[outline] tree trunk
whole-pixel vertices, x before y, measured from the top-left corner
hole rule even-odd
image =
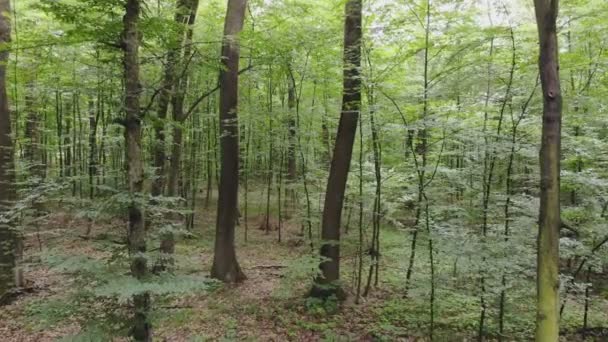
[[[157,112],[157,119],[154,126],[156,139],[154,147],[154,164],[156,172],[156,178],[152,185],[152,196],[158,196],[162,194],[165,182],[165,123],[169,105],[174,90],[177,77],[176,74],[176,68],[179,55],[180,57],[184,36],[183,26],[187,23],[190,14],[187,4],[187,0],[178,0],[176,5],[175,22],[179,25],[179,29],[177,33],[177,38],[169,48],[167,54],[161,89],[159,96]]]
[[[327,87],[325,84],[324,88],[323,99],[323,112],[321,120],[321,127],[322,131],[321,134],[323,147],[322,154],[322,160],[325,165],[329,165],[332,157],[331,154],[331,144],[329,131],[328,124],[328,113],[327,115],[328,107],[328,100],[329,96],[327,93]]]
[[[290,71],[288,78],[288,107],[289,111],[288,126],[288,137],[287,168],[288,181],[294,183],[297,177],[296,158],[296,120],[294,111],[296,106],[296,88],[295,79],[289,65],[288,67]]]
[[[95,195],[95,178],[97,175],[97,166],[98,162],[97,149],[97,135],[98,119],[102,109],[98,102],[97,114],[95,110],[95,105],[93,100],[89,100],[89,163],[88,167],[89,177],[89,196],[92,201]]]
[[[64,165],[63,144],[63,140],[62,136],[63,132],[62,117],[62,96],[59,90],[56,90],[55,98],[56,110],[56,121],[57,143],[59,163],[59,172],[60,178],[64,178]]]
[[[26,87],[25,102],[26,117],[25,132],[26,141],[24,152],[24,156],[27,162],[28,162],[29,174],[39,179],[40,180],[44,178],[44,169],[41,163],[40,140],[40,115],[37,110],[34,98],[34,81],[29,81]]]
[[[138,279],[144,279],[148,273],[146,254],[146,234],[144,220],[144,211],[142,207],[142,199],[144,176],[142,153],[142,134],[140,106],[139,99],[141,88],[139,80],[139,38],[138,23],[140,11],[140,0],[127,0],[125,6],[126,12],[123,18],[122,48],[124,53],[123,59],[124,67],[125,97],[125,109],[126,117],[124,121],[125,131],[128,190],[132,199],[128,209],[129,215],[128,244],[131,261],[131,274]],[[136,341],[152,341],[151,329],[148,319],[150,300],[148,292],[133,296],[135,313],[131,334]]]
[[[315,283],[311,292],[311,296],[326,298],[332,294],[342,298],[343,293],[338,284],[340,272],[340,225],[344,196],[361,105],[361,81],[360,76],[362,26],[362,0],[349,0],[345,7],[343,97],[342,108],[327,186],[322,221],[322,236],[321,256],[328,259],[319,265],[323,276],[315,278]]]
[[[0,53],[0,216],[4,216],[10,209],[16,197],[15,186],[14,184],[15,180],[13,171],[14,167],[14,149],[11,131],[11,121],[6,88],[6,75],[9,50],[4,47]],[[0,301],[5,294],[13,288],[18,285],[15,274],[16,256],[15,250],[18,242],[18,237],[9,221],[7,224],[4,219],[0,221]],[[5,44],[10,43],[10,22],[6,15],[0,15],[0,43]],[[0,0],[0,13],[10,13],[10,0]]]
[[[213,265],[211,271],[212,277],[229,283],[243,281],[245,277],[238,263],[234,246],[235,228],[237,213],[239,166],[239,146],[237,109],[238,105],[238,73],[240,49],[239,50],[238,36],[243,27],[246,7],[246,0],[228,0],[227,10],[224,29],[224,37],[222,45],[222,68],[220,72],[220,145],[222,158],[221,163],[215,245]]]
[[[183,131],[182,125],[189,116],[184,112],[184,101],[188,83],[188,75],[187,71],[188,65],[191,55],[191,47],[193,31],[191,26],[194,25],[199,0],[191,0],[186,3],[187,14],[185,18],[186,22],[190,27],[187,32],[184,46],[182,46],[184,51],[180,61],[180,75],[175,80],[175,88],[172,100],[173,116],[174,123],[173,132],[173,143],[171,151],[169,174],[169,180],[167,192],[169,196],[176,196],[180,193],[179,189],[181,169]]]
[[[559,316],[558,312],[559,294],[559,241],[560,213],[560,174],[561,122],[562,99],[560,87],[559,70],[558,45],[556,22],[558,11],[558,0],[534,0],[540,43],[540,52],[539,65],[543,95],[543,115],[542,138],[540,156],[541,187],[540,198],[539,226],[537,264],[537,308],[536,341],[550,342],[559,341]]]

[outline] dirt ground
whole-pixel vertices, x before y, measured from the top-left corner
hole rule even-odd
[[[277,242],[278,231],[262,231],[264,218],[258,215],[248,218],[247,243],[243,239],[245,222],[241,219],[237,241],[238,258],[248,279],[239,285],[221,287],[211,292],[186,295],[171,299],[155,300],[153,304],[157,306],[153,314],[154,338],[159,341],[223,341],[240,340],[265,341],[322,341],[345,340],[370,341],[375,340],[370,332],[374,323],[374,311],[386,293],[377,290],[360,304],[354,304],[352,294],[337,312],[330,314],[312,312],[306,304],[305,297],[311,280],[291,278],[291,263],[311,249],[303,240],[298,227],[286,221],[282,228],[282,243]],[[56,321],[50,311],[50,324],[40,324],[40,319],[31,309],[39,303],[62,300],[74,292],[74,282],[70,275],[49,267],[40,261],[37,252],[51,248],[73,255],[85,255],[97,259],[110,258],[109,253],[97,247],[96,235],[111,240],[119,239],[121,222],[117,221],[103,224],[94,223],[90,239],[82,239],[89,222],[71,217],[67,213],[51,214],[42,234],[36,229],[27,236],[26,269],[27,284],[12,303],[0,308],[0,340],[10,342],[35,342],[84,340],[67,338],[82,332],[81,317],[63,312],[59,313],[63,318]],[[200,215],[195,238],[180,240],[176,247],[176,252],[190,272],[207,273],[212,262],[212,211],[207,215]],[[113,341],[126,341],[126,337],[112,337]],[[404,337],[399,340],[414,340]],[[99,337],[100,342],[107,339]]]

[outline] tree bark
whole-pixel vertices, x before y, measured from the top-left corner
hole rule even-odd
[[[102,109],[98,102],[97,111],[96,113],[95,109],[95,105],[93,100],[89,100],[89,163],[88,167],[89,177],[89,196],[92,201],[95,195],[95,178],[97,175],[98,154],[97,151],[97,134],[98,120],[100,113]]]
[[[16,197],[14,166],[14,152],[13,139],[11,131],[11,120],[8,102],[6,86],[6,75],[9,52],[5,45],[10,43],[10,37],[11,31],[9,18],[5,14],[10,12],[10,0],[0,0],[0,43],[4,46],[0,52],[0,216],[7,215]],[[15,269],[16,267],[16,254],[15,252],[18,241],[18,235],[16,234],[12,225],[4,220],[0,220],[0,300],[9,291],[18,285]]]
[[[558,13],[558,0],[534,0],[540,45],[540,52],[539,65],[543,95],[543,115],[542,138],[540,154],[540,165],[541,179],[537,268],[537,302],[536,341],[549,342],[559,341],[559,315],[558,311],[559,295],[559,244],[560,212],[560,173],[561,121],[562,99],[560,87],[558,48],[556,21]]]
[[[242,281],[245,277],[238,263],[234,246],[235,228],[237,212],[239,169],[239,146],[237,109],[238,105],[238,73],[240,50],[238,36],[243,27],[246,7],[246,0],[228,0],[221,57],[222,68],[220,72],[220,146],[222,159],[221,164],[215,244],[213,265],[211,271],[211,277],[230,283]]]
[[[288,66],[289,71],[288,80],[288,107],[289,111],[288,126],[288,136],[287,169],[288,181],[294,183],[297,178],[296,153],[296,120],[294,111],[296,106],[296,88],[295,79],[289,64]]]
[[[39,148],[40,146],[40,115],[37,111],[34,95],[34,90],[35,86],[33,81],[29,81],[26,86],[25,101],[26,117],[25,132],[26,142],[24,152],[24,157],[28,163],[28,168],[31,175],[40,179],[40,180],[44,178],[43,174],[44,170],[42,163],[41,165],[42,155]]]
[[[127,176],[128,188],[131,198],[128,210],[129,216],[128,245],[131,261],[130,269],[133,276],[140,280],[146,277],[148,273],[148,269],[146,255],[146,236],[142,192],[143,194],[144,173],[142,155],[142,120],[139,99],[141,88],[139,77],[139,38],[138,23],[140,11],[140,0],[127,0],[125,6],[126,11],[123,20],[122,42],[125,90],[125,109],[126,117],[124,121],[125,129]],[[131,334],[136,341],[151,341],[151,327],[147,318],[150,305],[149,293],[144,293],[133,296],[135,313]]]
[[[176,41],[168,48],[161,89],[159,95],[156,121],[154,127],[156,140],[154,146],[154,163],[156,179],[152,184],[152,196],[158,196],[162,194],[165,183],[165,161],[166,157],[165,146],[165,123],[169,105],[175,86],[177,77],[176,72],[177,61],[180,55],[184,38],[183,25],[187,23],[190,12],[188,11],[187,0],[178,0],[176,6],[175,21],[179,28]]]
[[[344,196],[361,105],[361,81],[360,77],[362,25],[362,0],[349,0],[345,7],[344,48],[343,93],[342,108],[325,196],[324,209],[322,219],[322,244],[320,252],[321,256],[326,259],[319,264],[323,275],[316,278],[311,292],[312,296],[324,298],[335,295],[339,298],[343,297],[343,292],[338,284],[340,272],[340,225]]]
[[[188,15],[185,17],[186,23],[190,26],[187,32],[183,49],[183,53],[179,64],[180,68],[180,74],[175,80],[175,88],[172,100],[173,116],[174,123],[173,132],[173,143],[171,151],[169,174],[169,179],[167,192],[169,196],[177,196],[180,192],[179,190],[182,153],[183,129],[183,124],[189,115],[184,112],[184,102],[188,84],[188,75],[187,70],[189,61],[191,57],[191,48],[193,31],[192,26],[195,22],[198,5],[199,0],[192,0],[185,3]]]

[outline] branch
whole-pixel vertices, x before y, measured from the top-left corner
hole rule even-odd
[[[194,101],[188,110],[184,115],[182,118],[183,121],[187,120],[190,115],[194,112],[199,104],[205,99],[220,89],[221,86],[218,78],[217,86],[212,89],[204,93],[198,98]],[[239,75],[253,68],[253,67],[254,66],[250,65],[245,68],[240,70],[238,73]]]

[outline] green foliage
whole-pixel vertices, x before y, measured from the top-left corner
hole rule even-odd
[[[217,287],[217,283],[205,277],[197,276],[178,276],[163,274],[164,275],[145,281],[141,281],[129,276],[120,277],[108,280],[105,284],[98,287],[93,291],[97,296],[117,298],[120,302],[125,302],[129,300],[135,295],[143,293],[149,293],[152,295],[170,295],[175,296],[187,294],[195,292],[206,291]]]
[[[289,261],[283,273],[280,286],[273,295],[277,296],[279,298],[288,298],[294,296],[294,290],[299,288],[298,284],[308,286],[311,284],[313,279],[320,274],[319,264],[322,259],[318,256],[309,254],[301,256]]]
[[[93,326],[88,326],[81,332],[73,336],[68,336],[60,338],[57,342],[102,342],[106,341],[112,337],[107,331],[100,327],[96,325],[91,325]]]
[[[80,255],[67,257],[55,252],[48,252],[43,255],[43,260],[50,266],[60,271],[74,274],[81,278],[81,282],[92,285],[91,290],[94,295],[101,297],[108,297],[116,299],[120,302],[125,302],[131,299],[134,295],[146,292],[157,296],[170,295],[174,296],[201,291],[210,291],[218,287],[218,283],[214,280],[202,276],[190,275],[175,275],[164,273],[158,276],[152,276],[144,280],[139,280],[129,276],[117,276],[119,268],[126,269],[126,260],[117,260],[111,263]]]
[[[306,308],[309,313],[315,316],[321,316],[329,315],[333,314],[337,312],[339,308],[339,302],[338,298],[334,295],[327,298],[320,298],[310,297],[306,298],[305,305]]]
[[[57,325],[80,314],[84,308],[80,307],[80,303],[76,302],[70,297],[67,301],[65,297],[55,299],[46,299],[29,302],[24,311],[28,317],[30,326],[34,329],[38,330],[47,329]]]
[[[375,143],[379,145],[381,191],[380,266],[379,287],[371,287],[370,300],[357,307],[374,311],[361,329],[377,340],[426,338],[430,328],[430,296],[434,293],[435,340],[468,340],[477,333],[482,296],[488,302],[486,329],[489,338],[497,337],[499,296],[505,294],[504,324],[508,340],[528,340],[533,332],[539,179],[538,155],[542,101],[537,79],[537,33],[529,0],[490,2],[433,0],[383,1],[364,1],[362,82],[363,108],[355,142],[342,219],[341,264],[343,288],[354,293],[359,265],[365,276],[371,261],[371,229],[376,191]],[[174,22],[175,1],[142,1],[140,48],[140,104],[143,117],[142,148],[145,165],[144,194],[133,197],[127,189],[125,166],[123,70],[120,46],[124,0],[15,0],[13,39],[7,77],[16,148],[19,199],[10,210],[0,212],[0,223],[14,222],[26,239],[26,262],[61,274],[75,292],[27,303],[25,313],[36,330],[77,320],[84,332],[65,341],[85,341],[127,334],[128,303],[132,295],[146,292],[162,303],[191,294],[207,294],[220,285],[199,274],[213,251],[214,202],[221,156],[217,92],[209,94],[183,123],[173,120],[171,108],[165,120],[158,116],[159,91],[170,51],[182,51],[184,25]],[[252,66],[240,75],[238,114],[241,152],[240,209],[244,215],[244,179],[248,179],[248,217],[243,217],[238,232],[257,215],[265,215],[265,200],[270,198],[270,218],[279,216],[278,195],[281,190],[284,241],[302,243],[280,257],[279,285],[272,293],[273,300],[297,303],[289,308],[297,311],[303,303],[305,319],[287,311],[277,319],[296,340],[301,330],[310,330],[328,341],[340,340],[340,308],[336,300],[300,299],[319,275],[319,230],[332,149],[342,97],[344,1],[310,0],[271,1],[250,0],[241,41],[241,68]],[[605,325],[607,292],[602,275],[607,266],[608,245],[597,246],[608,234],[608,164],[603,156],[608,148],[608,98],[606,0],[563,0],[560,12],[560,69],[564,99],[561,187],[562,215],[562,296],[567,306],[561,321],[565,330],[576,331],[582,324],[587,265],[593,271],[589,325]],[[201,1],[187,65],[177,65],[179,76],[189,76],[184,97],[186,108],[216,86],[226,0]],[[145,259],[150,267],[160,258],[159,241],[171,234],[177,241],[174,269],[139,280],[130,277],[126,222],[132,202],[145,208],[148,225]],[[178,196],[151,197],[148,192],[157,170],[152,166],[159,127],[165,130],[166,173],[171,165],[170,150],[176,147],[173,129],[183,129]],[[169,314],[159,308],[153,315],[174,317],[160,321],[176,329],[189,323],[190,310]],[[263,320],[275,319],[276,313],[253,301],[240,309]],[[222,327],[226,340],[240,339],[240,321],[234,317]],[[238,242],[236,246],[266,256],[272,248],[258,241]],[[418,236],[407,300],[404,296],[414,232]],[[296,156],[296,179],[287,179],[286,157],[291,148]],[[225,300],[206,303],[210,309],[225,312],[233,309]],[[296,107],[288,104],[288,80],[295,78]],[[30,112],[38,119],[39,138],[29,136]],[[39,149],[33,162],[24,157],[32,138]],[[291,146],[287,126],[295,120],[295,146]],[[95,165],[91,165],[89,142],[96,141]],[[210,208],[202,209],[207,185],[210,195]],[[93,132],[88,111],[92,111],[98,126]],[[421,151],[422,137],[428,138],[428,151]],[[574,273],[584,260],[586,267],[574,278]],[[44,173],[36,174],[37,164],[44,164]],[[50,247],[65,239],[67,247]],[[32,257],[32,245],[43,251]],[[371,129],[372,112],[377,132]],[[432,242],[433,264],[428,253]],[[89,179],[90,166],[97,172]]]

